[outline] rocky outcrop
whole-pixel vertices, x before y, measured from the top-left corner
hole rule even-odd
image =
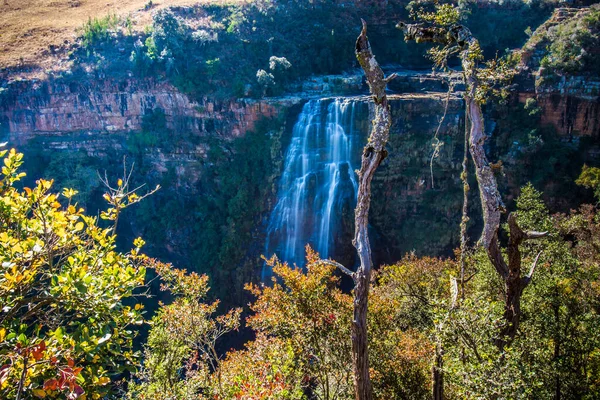
[[[598,97],[592,98],[586,96],[582,96],[580,91],[574,94],[550,91],[538,93],[519,93],[519,101],[524,104],[530,98],[534,98],[542,111],[541,116],[541,124],[554,127],[558,133],[567,138],[578,136],[600,137],[600,101]]]
[[[549,56],[547,47],[552,44],[556,32],[562,24],[572,24],[585,18],[590,12],[590,8],[557,8],[551,17],[534,32],[529,40],[519,52],[522,71],[519,81],[520,88],[519,101],[524,103],[530,98],[536,99],[537,106],[541,108],[541,124],[553,126],[559,134],[570,138],[576,136],[600,137],[600,78],[597,74],[555,71],[544,66],[544,58]]]
[[[204,98],[196,102],[167,83],[150,79],[126,79],[117,81],[110,79],[81,81],[71,80],[30,81],[14,82],[0,93],[0,132],[5,140],[15,144],[21,144],[36,136],[50,136],[80,133],[92,133],[97,134],[140,131],[145,117],[158,110],[164,112],[167,128],[176,131],[185,131],[198,136],[216,136],[228,139],[235,138],[254,128],[255,123],[262,117],[276,117],[278,105],[265,101],[246,99],[216,100]]]

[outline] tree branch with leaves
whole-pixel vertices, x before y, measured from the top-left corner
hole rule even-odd
[[[484,225],[479,243],[486,251],[490,261],[504,282],[506,295],[505,302],[504,324],[496,341],[499,348],[511,342],[518,329],[520,312],[520,299],[525,281],[529,282],[532,278],[522,277],[520,266],[521,258],[518,247],[523,240],[533,238],[526,235],[521,235],[516,220],[516,215],[509,218],[511,238],[509,248],[508,264],[502,253],[498,236],[502,215],[506,210],[499,191],[494,171],[487,157],[484,147],[486,138],[482,105],[490,95],[495,94],[506,97],[507,91],[506,87],[515,72],[507,62],[497,59],[489,61],[482,67],[483,56],[479,43],[468,28],[459,23],[460,14],[458,8],[448,4],[436,4],[433,12],[419,11],[414,15],[423,22],[408,24],[400,21],[396,27],[404,32],[405,40],[420,43],[431,43],[439,45],[428,51],[436,67],[446,67],[448,58],[457,55],[461,63],[463,78],[466,88],[464,95],[468,120],[470,126],[468,142],[471,157],[474,163],[482,209]]]

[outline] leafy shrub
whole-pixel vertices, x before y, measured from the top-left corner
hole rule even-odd
[[[135,248],[126,254],[115,251],[114,227],[104,228],[98,225],[98,219],[84,214],[84,210],[72,201],[76,191],[66,188],[61,195],[52,192],[52,181],[40,179],[33,188],[25,187],[21,190],[16,188],[24,173],[19,172],[23,156],[13,150],[0,152],[4,159],[0,184],[0,297],[2,311],[0,317],[0,398],[76,398],[84,395],[90,398],[99,398],[109,393],[111,377],[128,370],[134,370],[138,360],[137,353],[133,351],[133,339],[136,335],[135,327],[143,322],[141,305],[132,305],[133,291],[144,284],[146,257],[140,254],[141,239],[134,241]],[[107,212],[114,214],[116,209],[110,207]]]
[[[92,18],[90,17],[83,27],[82,38],[82,44],[84,48],[88,48],[100,43],[108,40],[111,36],[111,31],[117,27],[120,21],[116,14],[112,14],[104,17],[96,18]]]
[[[591,167],[584,165],[580,175],[576,181],[576,184],[584,187],[593,189],[596,199],[600,201],[600,168],[595,167]]]
[[[170,291],[177,298],[170,304],[162,307],[152,321],[152,326],[145,351],[145,365],[138,375],[139,382],[130,384],[129,397],[135,399],[170,399],[185,400],[193,398],[203,398],[200,394],[212,392],[219,393],[222,383],[219,370],[221,359],[216,349],[216,344],[221,336],[238,329],[241,309],[234,309],[226,314],[214,317],[220,302],[206,303],[205,298],[209,289],[207,276],[175,269],[169,265],[156,262],[153,266],[163,281],[162,289]]]
[[[600,7],[594,5],[589,11],[582,16],[577,16],[565,23],[557,25],[549,29],[547,36],[551,42],[548,48],[549,53],[542,61],[542,66],[559,72],[572,74],[590,72],[597,72],[600,61],[600,54],[597,49],[600,44]]]

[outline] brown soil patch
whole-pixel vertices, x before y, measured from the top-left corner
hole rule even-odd
[[[130,16],[136,29],[141,29],[151,22],[151,13],[155,10],[169,6],[183,6],[201,3],[213,3],[226,4],[242,2],[244,0],[152,0],[153,6],[149,11],[144,9],[149,0],[0,0],[0,72],[15,69],[55,69],[66,49],[70,48],[77,39],[79,30],[90,17],[102,17],[109,14],[116,14],[122,17]]]

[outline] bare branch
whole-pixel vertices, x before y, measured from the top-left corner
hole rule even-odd
[[[526,239],[537,239],[542,238],[548,236],[549,233],[546,231],[542,232],[534,231],[526,231],[524,232]]]
[[[458,282],[456,278],[452,277],[450,281],[451,301],[451,307],[449,308],[453,309],[457,307],[456,306],[458,298]]]
[[[463,279],[463,283],[468,283],[475,275],[476,277],[477,272],[478,271],[476,271],[467,278]]]
[[[438,138],[442,125],[446,118],[449,104],[450,97],[453,91],[454,87],[453,83],[449,79],[448,84],[449,86],[446,98],[444,104],[444,111],[442,116],[439,121],[439,123],[435,132],[433,140],[433,144],[434,150],[431,156],[430,161],[430,173],[432,189],[434,189],[433,163],[438,156],[439,156],[440,150],[443,144]]]
[[[397,73],[393,73],[384,79],[386,83],[388,83],[394,79],[398,76]]]
[[[531,282],[532,278],[537,266],[539,258],[543,251],[540,251],[536,256],[530,270],[529,274],[525,277],[523,279],[523,285],[524,287],[528,285]]]
[[[328,259],[326,260],[319,260],[320,263],[327,265],[332,266],[340,270],[340,271],[354,279],[354,272],[353,272],[341,264],[335,261]]]

